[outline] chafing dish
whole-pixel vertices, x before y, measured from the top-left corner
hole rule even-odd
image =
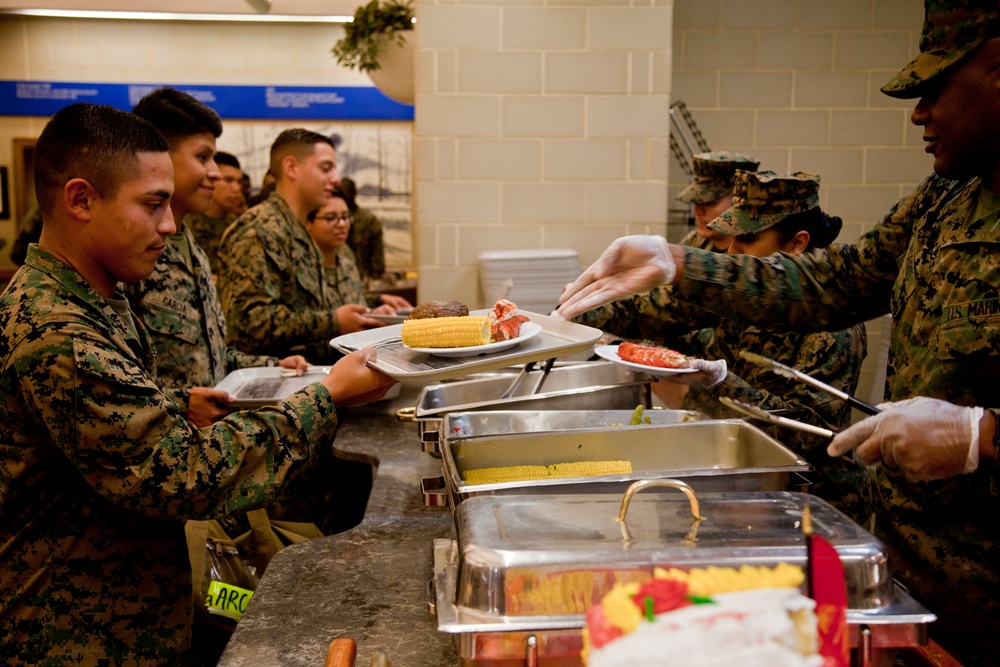
[[[455,634],[463,664],[501,664],[490,661],[511,660],[513,664],[579,665],[580,635],[586,609],[598,601],[616,581],[644,581],[651,577],[653,567],[690,567],[793,564],[805,566],[806,550],[800,520],[806,503],[811,507],[813,530],[834,545],[844,565],[848,596],[848,621],[854,646],[861,647],[862,665],[873,664],[883,650],[925,644],[928,624],[936,618],[892,581],[884,545],[844,515],[813,495],[787,492],[697,494],[702,520],[692,518],[694,507],[681,494],[649,494],[633,498],[625,522],[615,521],[623,501],[620,494],[543,496],[481,496],[468,499],[456,508],[457,540],[435,540],[434,602],[439,630]]]
[[[453,506],[476,495],[540,493],[621,493],[636,479],[681,479],[700,491],[780,491],[806,482],[802,475],[813,470],[810,464],[759,429],[741,420],[706,420],[612,428],[592,427],[571,431],[525,432],[475,437],[456,437],[449,431],[445,433],[442,448],[442,466],[447,489]],[[629,460],[634,471],[630,474],[562,478],[482,484],[469,484],[462,480],[463,472],[475,468],[521,465],[551,465],[567,461]],[[463,424],[462,415],[453,415],[447,424]]]
[[[421,390],[414,409],[398,411],[397,419],[417,421],[420,438],[425,450],[433,454],[439,453],[439,434],[444,415],[449,413],[489,410],[584,410],[633,409],[640,404],[646,407],[651,406],[650,376],[601,361],[551,368],[545,380],[543,392],[535,393],[535,389],[543,373],[542,369],[529,372],[511,397],[505,399],[501,397],[515,379],[509,375],[500,374],[426,386]]]

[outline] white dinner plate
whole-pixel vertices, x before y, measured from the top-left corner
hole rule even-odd
[[[512,339],[483,345],[452,348],[420,348],[406,346],[413,351],[443,357],[467,357],[498,352],[511,348],[538,335],[542,330],[541,325],[530,322],[524,322],[521,327],[519,337]]]
[[[618,345],[599,345],[594,348],[594,352],[602,358],[634,370],[638,370],[654,376],[665,376],[688,373],[697,372],[697,369],[689,368],[667,368],[651,366],[627,361],[620,358],[618,354]]]

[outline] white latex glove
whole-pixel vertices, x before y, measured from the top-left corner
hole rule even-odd
[[[866,465],[882,464],[888,471],[899,471],[909,481],[927,481],[943,479],[974,471],[979,464],[979,424],[984,412],[983,408],[958,406],[941,400],[924,397],[919,397],[896,402],[879,404],[882,413],[868,418],[838,434],[827,448],[830,456],[839,456],[855,448],[859,460]]]
[[[681,373],[672,375],[662,376],[659,379],[675,383],[696,387],[712,388],[722,383],[727,378],[727,363],[724,359],[712,361],[698,358],[689,359],[689,367],[697,369],[696,373]]]
[[[568,320],[581,313],[621,298],[646,292],[661,284],[672,282],[676,274],[676,267],[665,238],[657,235],[633,235],[616,239],[592,265],[575,281],[564,289],[555,315]]]

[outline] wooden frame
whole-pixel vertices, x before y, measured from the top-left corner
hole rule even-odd
[[[37,138],[14,138],[12,141],[14,194],[13,199],[14,205],[13,210],[16,221],[20,221],[27,213],[35,201],[33,175],[33,156],[34,148]]]

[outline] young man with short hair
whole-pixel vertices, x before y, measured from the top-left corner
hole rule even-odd
[[[213,274],[217,276],[219,271],[218,252],[219,243],[224,232],[246,209],[243,192],[243,174],[238,159],[232,154],[220,151],[215,153],[214,160],[221,176],[215,183],[211,204],[202,212],[194,212],[188,215],[185,223],[189,225],[196,241],[208,258]]]
[[[34,150],[35,187],[43,218],[42,234],[0,298],[0,550],[4,555],[0,575],[0,664],[189,665],[192,590],[183,519],[214,517],[264,506],[272,501],[289,472],[337,432],[336,407],[380,398],[392,381],[366,366],[375,353],[370,349],[346,357],[324,378],[272,407],[237,413],[200,430],[157,382],[152,341],[117,285],[143,279],[152,271],[176,229],[169,203],[174,190],[173,167],[166,142],[153,126],[137,116],[105,106],[81,103],[68,106],[54,115],[39,137]]]
[[[329,138],[306,129],[294,128],[281,132],[270,149],[270,170],[276,177],[275,191],[264,201],[249,210],[226,232],[220,247],[222,270],[219,279],[220,297],[225,309],[231,344],[249,353],[279,355],[301,353],[318,362],[334,360],[338,355],[328,343],[336,336],[382,325],[379,321],[366,316],[369,308],[360,304],[340,304],[324,280],[324,257],[307,232],[306,221],[309,214],[325,205],[339,180],[334,146]]]
[[[215,162],[216,138],[222,134],[222,123],[217,113],[188,94],[172,88],[160,88],[141,99],[131,112],[152,123],[168,141],[176,189],[170,203],[177,229],[170,237],[152,274],[147,278],[128,286],[126,293],[134,310],[149,329],[157,352],[157,369],[161,381],[178,403],[186,408],[190,419],[201,427],[207,425],[233,411],[226,404],[226,394],[213,389],[228,373],[241,368],[280,365],[287,368],[304,369],[308,364],[302,356],[292,356],[281,359],[268,355],[249,355],[226,345],[226,323],[217,295],[208,258],[196,242],[187,221],[210,207],[220,172]]]

